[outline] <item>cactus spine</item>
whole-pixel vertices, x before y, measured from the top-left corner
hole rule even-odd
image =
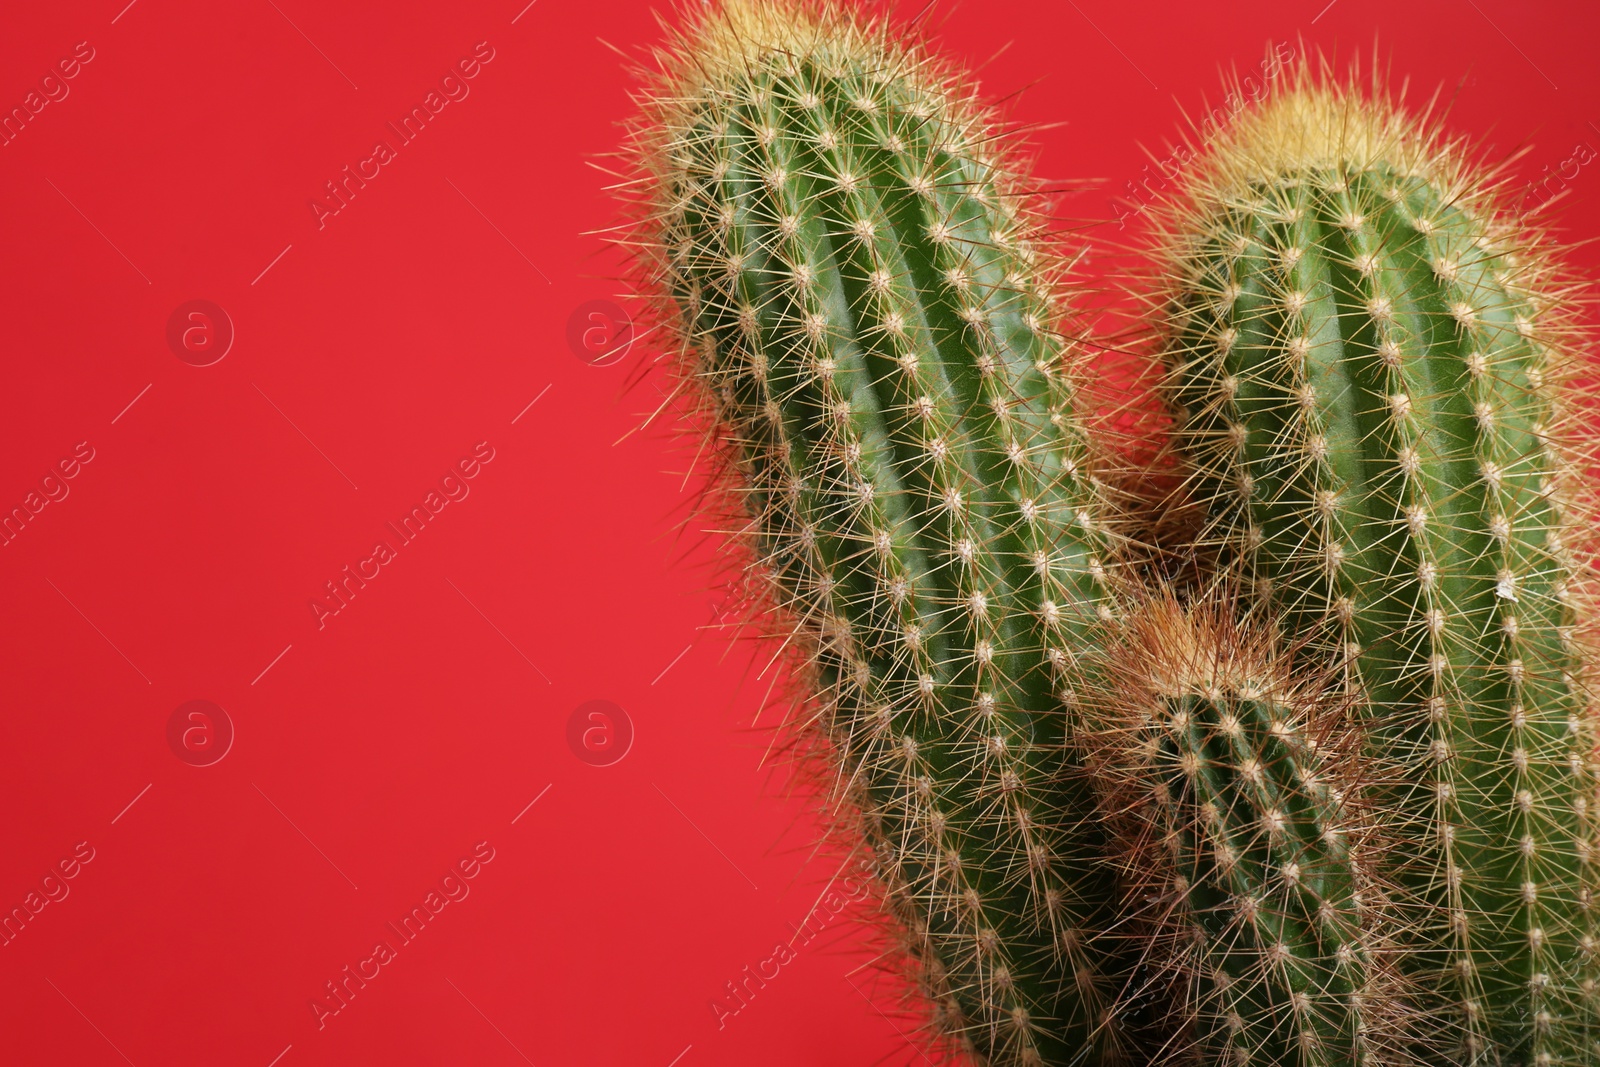
[[[1072,659],[1092,644],[1112,612],[1086,442],[1074,418],[1050,301],[1056,274],[1010,162],[996,154],[994,123],[948,68],[829,5],[732,1],[700,16],[666,52],[634,138],[644,168],[642,236],[648,281],[681,348],[680,368],[736,472],[760,569],[795,627],[783,638],[808,652],[821,725],[879,852],[893,906],[911,933],[932,993],[948,1005],[957,1037],[996,1065],[1069,1062],[1095,1048],[1106,1063],[1119,1056],[1116,955],[1090,943],[1109,922],[1113,891],[1085,790],[1056,791],[1070,726],[1060,704]]]
[[[1298,679],[1272,635],[1237,629],[1230,605],[1216,601],[1183,609],[1171,598],[1158,598],[1129,616],[1124,639],[1111,653],[1113,685],[1090,701],[1100,717],[1092,734],[1096,779],[1122,851],[1131,913],[1139,915],[1159,952],[1187,978],[1191,996],[1173,1011],[1194,1021],[1189,1051],[1208,1064],[1343,1065],[1405,1063],[1406,1012],[1392,964],[1394,921],[1370,865],[1370,820],[1339,700],[1325,693],[1316,672]]]
[[[1420,918],[1409,961],[1445,1002],[1463,1063],[1585,1065],[1599,1056],[1592,900],[1593,729],[1577,607],[1581,570],[1572,546],[1586,531],[1563,421],[1574,395],[1566,373],[1565,299],[1527,239],[1499,224],[1484,181],[1431,128],[1357,92],[1318,85],[1303,71],[1298,84],[1228,130],[1170,219],[1167,258],[1172,382],[1181,441],[1210,510],[1210,535],[1288,632],[1314,634],[1327,660],[1343,668],[1369,752],[1399,768],[1384,815],[1412,861],[1400,873],[1406,908]]]

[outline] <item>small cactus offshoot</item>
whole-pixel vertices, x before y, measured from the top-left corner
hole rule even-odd
[[[1171,1005],[1170,1059],[1187,1052],[1206,1064],[1300,1064],[1308,1066],[1409,1063],[1417,1026],[1393,964],[1401,914],[1387,904],[1363,765],[1346,725],[1347,703],[1319,671],[1296,671],[1275,633],[1238,627],[1233,603],[1218,589],[1207,601],[1186,607],[1163,595],[1128,612],[1121,640],[1108,651],[1107,688],[1086,701],[1096,718],[1086,734],[1096,781],[1119,850],[1129,918],[1148,939],[1152,958],[1177,973],[1190,994]]]

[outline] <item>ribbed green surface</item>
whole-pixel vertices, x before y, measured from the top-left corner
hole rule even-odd
[[[691,128],[671,132],[667,233],[673,295],[689,317],[720,425],[734,436],[763,560],[816,656],[827,729],[843,761],[843,780],[861,789],[897,906],[952,989],[976,1049],[1002,1064],[1080,1062],[1115,1043],[1119,1020],[1098,1017],[1119,988],[1105,948],[1090,942],[1107,924],[1112,893],[1084,789],[1057,791],[1068,724],[1059,693],[1065,669],[1110,613],[1081,432],[1067,414],[1071,396],[1054,366],[1062,353],[1032,255],[986,163],[988,130],[902,74],[871,69],[872,57],[820,54],[758,62],[742,81],[703,90]]]
[[[1176,918],[1193,927],[1185,947],[1191,958],[1201,1063],[1251,1063],[1321,1067],[1381,1062],[1381,1041],[1393,1028],[1394,1001],[1379,979],[1365,897],[1373,893],[1359,864],[1345,781],[1309,737],[1297,711],[1258,694],[1248,684],[1164,698],[1151,714],[1148,815],[1169,850],[1180,904]]]
[[[1447,1000],[1441,1031],[1459,1030],[1463,1063],[1592,1065],[1600,1055],[1593,983],[1589,806],[1596,781],[1586,758],[1593,742],[1577,682],[1567,585],[1573,566],[1561,544],[1557,460],[1543,440],[1552,409],[1547,360],[1531,305],[1515,289],[1517,261],[1424,180],[1375,166],[1309,172],[1260,186],[1202,223],[1185,252],[1189,291],[1180,301],[1173,378],[1186,421],[1180,432],[1211,506],[1214,536],[1238,558],[1263,599],[1283,611],[1286,633],[1317,638],[1328,657],[1347,659],[1351,687],[1367,695],[1371,753],[1399,770],[1388,819],[1418,924],[1412,964]]]

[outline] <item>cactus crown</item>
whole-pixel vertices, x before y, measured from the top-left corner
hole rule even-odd
[[[631,214],[616,240],[636,265],[629,278],[668,335],[661,346],[681,371],[697,375],[702,339],[682,312],[682,216],[701,166],[715,170],[732,159],[704,158],[705,144],[694,145],[711,117],[725,120],[744,96],[757,103],[766,92],[780,107],[813,106],[825,92],[847,92],[846,106],[889,104],[902,122],[931,139],[925,146],[899,144],[898,154],[922,165],[919,173],[892,173],[904,162],[880,154],[862,153],[852,175],[863,188],[889,177],[905,181],[923,198],[970,182],[974,198],[1002,224],[999,235],[1005,251],[1018,256],[1006,285],[1029,291],[1028,327],[1050,337],[1050,364],[1071,372],[1082,357],[1059,326],[1068,304],[1070,258],[1049,231],[1049,206],[1034,180],[1026,145],[980,97],[976,83],[964,70],[907,33],[840,0],[721,0],[691,9],[635,75],[643,87],[635,96],[638,112],[629,122],[624,150],[628,180],[617,187]],[[777,135],[776,127],[752,131],[756,137]],[[880,124],[876,134],[895,136]],[[943,280],[959,285],[959,273]],[[879,201],[879,213],[893,205]],[[822,146],[832,155],[838,144]]]
[[[1361,169],[1379,163],[1406,174],[1423,178],[1455,198],[1482,190],[1481,178],[1468,163],[1465,142],[1450,142],[1429,118],[1430,106],[1419,117],[1391,103],[1381,80],[1375,77],[1369,90],[1358,85],[1354,72],[1345,80],[1332,77],[1326,64],[1304,60],[1290,68],[1271,96],[1247,109],[1232,124],[1222,127],[1207,146],[1200,169],[1185,178],[1185,189],[1194,202],[1221,202],[1288,175],[1334,169]]]

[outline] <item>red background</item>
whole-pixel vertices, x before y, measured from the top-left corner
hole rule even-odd
[[[701,536],[677,533],[695,486],[684,448],[658,432],[627,434],[657,402],[659,378],[630,387],[648,342],[611,367],[591,367],[567,348],[567,319],[581,302],[619,293],[595,230],[615,217],[593,158],[614,147],[629,85],[610,43],[632,53],[658,36],[645,3],[504,0],[327,5],[297,0],[99,0],[13,9],[0,42],[0,107],[12,108],[81,40],[96,56],[0,155],[7,249],[0,292],[7,385],[0,393],[0,509],[9,511],[81,440],[96,456],[0,553],[4,600],[0,909],[14,908],[83,840],[96,855],[0,954],[0,1058],[23,1064],[354,1064],[863,1064],[923,1061],[841,919],[720,1029],[708,1003],[804,918],[838,862],[812,857],[813,818],[761,759],[767,736],[750,728],[766,691],[752,648],[701,628],[720,598]],[[1270,40],[1382,53],[1418,87],[1457,94],[1451,123],[1505,154],[1532,143],[1516,172],[1526,181],[1600,147],[1595,21],[1580,4],[1363,0],[1154,5],[975,0],[925,17],[941,46],[982,69],[983,87],[1026,123],[1066,122],[1039,137],[1044,174],[1104,182],[1064,208],[1117,237],[1113,201],[1205,96],[1215,100],[1223,67],[1254,65]],[[420,136],[320,230],[308,203],[481,40],[495,57]],[[310,1001],[483,840],[496,850],[471,887],[319,1031]],[[496,452],[469,489],[320,630],[309,603],[482,440]],[[613,767],[586,766],[565,741],[572,709],[597,697],[621,704],[637,730],[632,751]],[[219,303],[238,332],[227,357],[207,368],[180,362],[164,340],[168,315],[192,298]],[[173,709],[194,698],[217,702],[237,729],[232,749],[215,766],[187,766],[166,742]],[[1600,235],[1600,165],[1573,165],[1558,218],[1576,239]],[[1592,275],[1600,257],[1592,246],[1574,257]]]

